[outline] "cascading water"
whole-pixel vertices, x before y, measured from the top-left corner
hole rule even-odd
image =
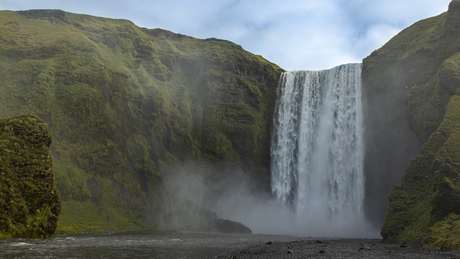
[[[301,221],[307,235],[325,235],[334,236],[347,235],[346,231],[364,223],[363,202],[364,196],[363,149],[363,131],[361,93],[361,64],[349,64],[322,71],[298,71],[282,73],[278,88],[278,96],[275,112],[271,151],[271,174],[272,192],[275,197],[291,207],[295,212],[297,219]]]

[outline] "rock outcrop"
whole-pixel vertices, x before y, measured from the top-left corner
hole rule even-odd
[[[385,240],[403,242],[424,237],[424,244],[458,246],[460,235],[458,215],[460,195],[459,169],[460,157],[460,95],[459,91],[460,59],[460,1],[455,0],[450,3],[448,12],[435,17],[420,21],[401,32],[380,49],[374,52],[364,60],[363,78],[368,110],[366,130],[367,154],[365,168],[370,189],[386,181],[381,177],[395,177],[407,165],[401,182],[391,192],[389,198],[390,203],[381,232]],[[414,153],[420,144],[420,150]],[[411,136],[409,129],[413,132]]]
[[[216,223],[216,229],[218,232],[227,233],[250,234],[253,232],[249,228],[241,223],[229,220],[219,219],[218,219]]]
[[[262,58],[245,51],[239,46],[230,42],[213,38],[202,40],[159,29],[139,28],[129,21],[109,19],[69,13],[57,10],[33,10],[17,12],[2,11],[0,17],[0,105],[0,116],[5,117],[28,113],[35,114],[48,123],[54,143],[50,146],[57,185],[62,197],[62,210],[57,231],[64,232],[124,230],[132,230],[159,227],[156,223],[161,209],[157,205],[161,198],[163,177],[170,173],[170,168],[188,159],[241,168],[255,189],[270,190],[269,162],[270,132],[278,79],[282,69]],[[214,175],[225,174],[224,170],[217,170]]]
[[[188,231],[211,232],[246,234],[251,234],[252,230],[243,224],[239,222],[223,219],[218,217],[217,213],[191,201],[179,202],[174,203],[176,204],[180,204],[180,206],[175,206],[164,212],[162,222],[164,227],[171,229]]]
[[[20,115],[0,120],[0,238],[11,237],[47,237],[53,234],[57,226],[57,221],[61,208],[60,197],[56,185],[52,167],[52,160],[49,148],[51,139],[46,123],[34,115]]]

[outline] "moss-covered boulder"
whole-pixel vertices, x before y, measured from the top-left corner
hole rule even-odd
[[[57,221],[61,208],[60,197],[56,185],[52,167],[52,159],[49,148],[51,139],[46,123],[34,115],[21,115],[4,119],[0,118],[0,238],[17,237],[47,237],[53,234],[57,226]]]
[[[4,117],[27,113],[36,114],[48,123],[54,143],[50,146],[57,185],[62,197],[62,209],[57,232],[132,230],[160,227],[156,222],[161,213],[162,183],[171,168],[187,160],[202,161],[208,163],[242,168],[256,187],[269,190],[269,154],[270,132],[278,79],[282,69],[259,56],[247,52],[237,45],[227,41],[215,39],[198,39],[159,29],[141,28],[126,20],[118,20],[74,14],[56,10],[34,10],[20,12],[0,11],[0,116]],[[223,170],[215,170],[215,175],[228,174]]]
[[[414,239],[424,239],[425,245],[447,245],[458,246],[458,219],[460,200],[459,170],[460,156],[460,98],[459,94],[460,78],[460,1],[455,0],[450,3],[448,12],[416,23],[398,34],[380,49],[374,52],[364,60],[364,87],[367,94],[368,118],[375,112],[376,118],[369,120],[367,127],[368,150],[378,150],[366,158],[366,167],[368,176],[377,173],[385,177],[390,174],[396,175],[403,172],[402,180],[391,192],[389,196],[390,203],[381,232],[385,240],[404,242]],[[418,154],[414,154],[414,148],[421,144]],[[388,144],[382,144],[384,139],[389,139]],[[394,161],[398,162],[398,167],[393,166]],[[412,131],[412,135],[408,133],[408,128]],[[374,178],[374,185],[378,183]],[[391,155],[385,154],[392,151]]]

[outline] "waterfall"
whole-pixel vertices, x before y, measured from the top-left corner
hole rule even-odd
[[[271,150],[271,176],[272,192],[274,197],[292,208],[299,219],[305,224],[307,235],[311,235],[308,230],[316,229],[315,235],[340,235],[342,229],[350,228],[364,220],[363,204],[364,194],[363,153],[363,130],[361,92],[361,74],[362,64],[349,64],[322,71],[297,71],[282,73],[279,83],[275,111]]]

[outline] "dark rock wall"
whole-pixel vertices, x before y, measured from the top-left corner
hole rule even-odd
[[[52,159],[49,149],[51,138],[47,126],[44,121],[33,115],[21,115],[0,120],[0,238],[11,237],[48,237],[53,234],[57,226],[57,222],[61,209],[60,197],[57,189],[52,168]]]
[[[369,217],[381,222],[382,212],[386,210],[384,199],[392,185],[396,184],[389,196],[389,206],[382,229],[382,236],[388,240],[402,242],[426,236],[424,243],[432,245],[445,245],[458,244],[457,210],[456,206],[458,198],[458,176],[457,164],[460,158],[458,150],[458,117],[457,90],[460,86],[459,81],[458,53],[460,49],[460,23],[459,0],[453,0],[449,7],[449,11],[438,16],[418,22],[404,30],[364,60],[363,76],[366,116],[366,145],[365,172],[367,176],[366,202]]]

